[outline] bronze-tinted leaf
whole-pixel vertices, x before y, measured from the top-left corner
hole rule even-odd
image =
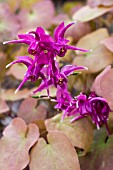
[[[113,6],[113,0],[88,0],[88,5],[92,7],[103,6],[110,7],[108,6]]]
[[[108,12],[113,8],[111,7],[98,7],[92,8],[87,5],[88,6],[84,6],[81,8],[76,12],[75,13],[73,16],[73,20],[75,20],[83,22],[87,22],[92,20]]]
[[[35,143],[38,140],[39,136],[39,131],[36,125],[34,124],[30,124],[27,126],[23,120],[19,118],[15,118],[5,129],[3,133],[3,136],[0,141],[0,153],[1,151],[0,158],[0,169],[13,170],[21,170],[25,168],[28,165],[29,161],[29,150]]]
[[[19,92],[15,94],[15,90],[17,89],[11,89],[7,90],[3,89],[1,91],[1,98],[4,100],[11,101],[15,101],[20,100],[26,98],[30,95],[30,93],[28,89],[25,89],[18,91]]]
[[[84,150],[84,153],[86,153],[89,149],[93,140],[93,130],[92,126],[88,120],[86,119],[82,119],[78,121],[73,122],[75,123],[70,123],[70,119],[71,119],[70,117],[66,118],[65,118],[63,122],[59,122],[61,121],[61,116],[63,115],[59,114],[54,117],[50,119],[47,119],[45,122],[46,127],[49,132],[54,131],[52,130],[57,130],[65,133],[70,140],[73,145],[74,146]]]
[[[32,6],[30,10],[25,9],[23,8],[18,15],[18,19],[20,20],[22,27],[22,29],[30,29],[28,30],[32,29],[36,29],[39,26],[41,26],[45,28],[47,28],[51,26],[51,22],[55,12],[54,6],[51,0],[43,0],[39,2],[38,2]]]
[[[93,87],[92,85],[92,90],[95,91],[98,96],[100,96],[104,97],[107,101],[111,109],[113,109],[113,101],[112,103],[113,99],[113,86],[112,88],[113,82],[113,67],[111,70],[111,66],[108,66],[102,73],[98,75],[94,82]]]
[[[113,108],[113,69],[108,70],[104,75],[104,76],[101,77],[100,85],[101,93],[102,91],[102,96],[107,100],[109,105],[111,108],[112,110]]]
[[[112,53],[113,51],[113,36],[111,37],[110,37],[101,41],[101,43],[105,45],[107,49],[111,51]]]
[[[37,106],[37,99],[29,98],[27,99],[26,99],[22,102],[18,111],[17,115],[25,121],[26,123],[30,123],[37,120],[43,120],[45,119],[47,115],[47,111],[44,105],[40,104],[41,105]]]
[[[80,170],[78,159],[76,152],[76,151],[67,137],[64,133],[56,131],[53,132],[51,132],[47,135],[48,141],[48,145],[46,142],[43,138],[40,138],[38,142],[33,148],[31,152],[31,159],[30,166],[30,170],[38,170],[36,169],[43,170]]]
[[[76,52],[79,56],[75,58],[73,63],[76,65],[82,65],[87,67],[88,69],[87,73],[93,73],[101,71],[104,68],[113,62],[113,55],[105,46],[100,43],[100,41],[108,37],[109,37],[109,35],[106,29],[101,28],[85,36],[79,40],[76,46],[79,47],[86,49],[92,50],[93,51],[89,53],[83,53],[78,51]],[[84,54],[84,56],[82,55]]]
[[[91,28],[89,24],[90,23],[86,23],[78,22],[76,23],[67,30],[65,36],[71,36],[75,42],[76,41],[77,41],[82,37],[90,32],[91,32]]]
[[[20,28],[20,24],[15,15],[11,13],[9,8],[7,4],[5,3],[0,3],[0,41],[2,42],[8,40],[10,40],[16,37],[17,33],[18,32]]]
[[[19,90],[15,95],[15,90],[17,89],[8,89],[10,90],[1,89],[1,98],[4,100],[11,101],[15,101],[27,98],[30,96],[38,97],[36,96],[40,97],[38,96],[47,96],[47,90],[43,90],[42,92],[38,92],[32,95],[32,92],[36,90],[38,87],[34,87],[36,88],[28,89],[26,88],[22,90]],[[52,87],[50,89],[50,96],[55,97],[56,95],[56,88]],[[45,97],[45,99],[48,99],[48,97]]]
[[[108,72],[111,68],[110,64],[109,66],[106,67],[96,78],[92,86],[91,90],[97,92],[95,93],[99,96],[102,96],[102,92],[100,86],[101,79],[104,75],[107,71]]]

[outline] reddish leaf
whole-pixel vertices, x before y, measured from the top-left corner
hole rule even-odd
[[[4,100],[0,99],[0,114],[3,113],[8,112],[10,110],[7,104]]]
[[[78,22],[76,23],[67,30],[65,35],[67,36],[71,36],[75,42],[76,41],[79,40],[81,37],[87,34],[91,31],[90,25],[87,23]]]
[[[16,16],[11,13],[9,8],[7,4],[5,3],[0,3],[0,41],[2,42],[6,40],[13,39],[15,37],[16,37],[18,30],[19,32],[20,26],[19,22],[16,17]]]
[[[78,42],[76,46],[79,47],[91,50],[93,50],[94,52],[95,48],[96,48],[102,44],[100,42],[104,39],[109,37],[109,34],[107,29],[105,28],[101,28],[97,30],[90,33],[85,36],[82,37]],[[82,54],[84,53],[80,51],[76,51],[76,53],[80,55],[81,54]],[[84,54],[86,54],[85,52]]]
[[[107,49],[108,47],[108,51],[109,49],[112,53],[113,51],[113,37],[109,37],[109,38],[103,40],[100,42],[106,46]]]
[[[47,135],[49,144],[45,143],[47,142],[42,138],[40,138],[37,144],[33,148],[31,152],[31,159],[30,166],[30,170],[38,170],[36,169],[43,170],[56,170],[54,169],[61,170],[80,170],[79,164],[76,152],[74,148],[69,140],[65,134],[57,131],[53,131],[55,132],[51,132]]]
[[[80,162],[81,170],[112,170],[113,168],[113,135],[109,136],[108,140],[106,142],[105,140],[107,136],[106,130],[104,129],[100,129],[102,130],[96,131],[95,139],[92,147],[90,153],[83,157],[80,157]]]
[[[73,16],[73,20],[75,20],[83,22],[87,22],[92,20],[108,12],[113,8],[111,7],[98,7],[92,8],[88,6],[85,6],[81,8],[76,12],[75,13]]]
[[[1,89],[1,98],[4,100],[11,101],[15,101],[27,98],[30,96],[34,96],[34,97],[38,96],[38,97],[43,95],[46,96],[47,96],[47,90],[43,90],[42,92],[37,92],[36,94],[32,95],[32,92],[36,90],[38,88],[36,87],[31,89],[26,89],[26,88],[22,90],[19,90],[15,95],[15,90],[17,89],[8,89],[10,90]],[[56,94],[56,88],[52,87],[50,89],[50,96],[54,97]],[[47,97],[44,99],[48,99],[48,97]]]
[[[15,94],[15,90],[17,89],[12,89],[6,90],[2,89],[1,92],[1,98],[4,100],[11,101],[15,101],[20,100],[26,98],[30,95],[30,91],[29,93],[28,89],[26,89],[18,91],[19,92]]]
[[[46,28],[50,27],[52,19],[54,15],[55,10],[54,7],[54,6],[51,0],[43,0],[33,5],[30,10],[24,9],[21,10],[18,16],[19,19],[22,25],[22,28],[25,29],[36,29],[36,27],[41,26],[45,28]]]
[[[58,25],[62,22],[65,21],[63,22],[68,22],[70,20],[68,15],[65,13],[61,13],[59,14],[52,19],[52,23],[56,25]]]
[[[109,66],[99,75],[98,76],[95,81],[92,87],[93,90],[100,96],[104,97],[107,101],[111,109],[113,109],[113,101],[112,103],[113,99],[113,68],[111,69],[110,70],[111,66]]]
[[[25,99],[21,104],[17,114],[20,118],[24,119],[26,123],[30,123],[37,120],[43,120],[45,119],[47,115],[47,111],[44,105],[41,104],[37,107],[36,108],[37,104],[37,99],[29,98],[27,99]]]
[[[106,29],[101,28],[87,35],[80,39],[78,43],[77,42],[77,47],[81,47],[82,48],[91,50],[92,49],[93,51],[87,54],[88,53],[75,52],[80,55],[79,56],[75,58],[73,63],[76,65],[82,65],[88,67],[88,69],[87,73],[93,73],[97,72],[101,70],[113,62],[113,56],[111,52],[103,45],[99,42],[102,40],[108,37],[109,35]],[[84,57],[83,55],[84,53]]]
[[[92,7],[103,6],[107,6],[105,7],[112,6],[113,4],[113,0],[88,0],[88,5]]]
[[[38,2],[43,1],[41,0],[21,0],[21,8],[25,8],[30,9],[32,8],[30,7]]]
[[[109,105],[111,108],[112,110],[113,108],[113,69],[111,69],[107,71],[104,75],[104,76],[101,77],[100,86],[100,87],[102,94],[103,97],[107,99],[105,100],[107,100]]]
[[[100,86],[101,79],[104,75],[106,73],[111,69],[111,66],[110,65],[106,67],[96,78],[92,86],[91,90],[96,92],[97,95],[102,96],[102,92]]]
[[[87,119],[82,119],[73,123],[70,123],[70,119],[71,119],[70,117],[66,118],[65,118],[63,122],[60,122],[61,118],[61,116],[63,115],[59,114],[54,117],[50,119],[47,119],[45,122],[46,127],[49,133],[50,132],[54,130],[57,130],[65,133],[70,140],[72,142],[73,146],[80,148],[84,150],[84,153],[86,153],[89,149],[92,143],[93,139],[93,130],[92,126]]]
[[[34,124],[30,124],[27,126],[23,120],[19,118],[15,118],[10,124],[11,125],[7,126],[3,133],[3,136],[0,141],[0,152],[1,150],[0,159],[0,169],[15,170],[21,170],[25,168],[29,162],[29,150],[35,143],[38,140],[39,136],[39,131],[36,125]]]

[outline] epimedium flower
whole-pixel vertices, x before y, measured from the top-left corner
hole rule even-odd
[[[76,102],[76,104],[75,109],[70,112],[67,112],[67,116],[74,116],[74,118],[70,121],[73,122],[82,118],[87,117],[85,116],[90,116],[92,120],[92,121],[97,127],[98,130],[103,124],[105,125],[108,132],[110,135],[109,129],[107,123],[108,118],[109,114],[109,113],[111,110],[107,102],[104,98],[96,96],[97,95],[93,92],[92,91],[88,98],[85,94],[81,93],[80,95],[75,98]]]
[[[15,92],[15,93],[22,87],[25,82],[26,84],[26,81],[31,80],[29,81],[35,82],[40,77],[44,80],[46,81],[45,75],[41,71],[44,66],[49,64],[50,66],[51,62],[51,58],[52,54],[48,52],[49,53],[45,53],[42,51],[39,56],[37,54],[33,60],[31,57],[27,56],[19,56],[18,55],[17,60],[14,61],[7,65],[6,68],[7,68],[12,65],[17,63],[21,63],[26,65],[27,66],[27,70],[23,80]]]
[[[28,53],[34,55],[36,55],[36,53],[40,53],[40,51],[45,50],[49,49],[48,48],[46,45],[49,43],[52,44],[50,43],[54,42],[51,36],[47,35],[44,30],[43,28],[39,27],[37,27],[36,31],[31,31],[25,34],[19,34],[18,37],[19,39],[17,40],[13,40],[4,42],[3,44],[16,43],[23,43],[29,45],[28,49]],[[45,46],[44,44],[45,42]]]
[[[63,22],[57,27],[56,28],[54,32],[54,36],[53,38],[45,32],[43,28],[39,27],[37,27],[36,31],[31,31],[26,34],[19,34],[18,37],[20,39],[16,40],[8,41],[4,42],[4,44],[13,43],[23,43],[29,45],[28,49],[28,53],[34,55],[38,54],[42,51],[45,50],[53,52],[55,56],[63,57],[67,51],[68,50],[79,50],[85,52],[90,52],[90,50],[87,50],[75,47],[76,46],[71,46],[67,44],[70,41],[65,38],[64,39],[64,35],[67,29],[75,23],[74,21],[66,26],[65,27],[64,22]]]
[[[67,82],[67,77],[72,74],[73,74],[73,72],[77,70],[88,69],[85,67],[81,66],[67,65],[61,68],[61,70],[58,66],[58,63],[55,61],[52,66],[52,70],[53,72],[46,81],[45,83],[45,80],[43,81],[42,82],[39,86],[34,92],[35,93],[43,90],[48,88],[53,85],[55,87],[58,89],[58,87],[61,87],[63,90],[64,92],[65,90],[68,91]]]
[[[77,22],[72,22],[65,26],[63,21],[58,27],[57,26],[54,32],[54,37],[56,50],[56,54],[61,57],[63,57],[67,51],[68,50],[77,50],[85,52],[91,52],[91,50],[87,50],[75,47],[76,46],[73,46],[66,44],[70,41],[65,38],[64,37],[66,30],[74,24]]]

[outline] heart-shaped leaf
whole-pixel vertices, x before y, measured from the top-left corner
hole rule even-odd
[[[31,7],[30,10],[25,9],[21,9],[20,13],[18,14],[18,18],[20,21],[22,26],[22,30],[23,28],[24,30],[28,28],[29,29],[35,29],[39,26],[41,26],[45,28],[47,28],[51,26],[51,22],[53,18],[55,11],[53,3],[51,0],[43,0],[39,2],[38,2]]]
[[[111,109],[113,109],[113,101],[112,103],[113,99],[113,87],[112,89],[113,81],[113,67],[111,70],[111,66],[108,66],[102,73],[98,75],[93,84],[92,89],[92,90],[96,92],[97,95],[104,97],[107,101]]]
[[[3,136],[0,141],[0,153],[1,151],[0,158],[0,169],[15,170],[21,170],[25,168],[28,165],[29,161],[29,151],[31,147],[35,144],[39,137],[39,132],[38,127],[34,124],[30,124],[27,126],[23,120],[19,118],[15,118],[5,129],[3,133]]]
[[[17,33],[18,32],[20,28],[20,24],[15,15],[11,13],[9,8],[7,4],[5,3],[0,3],[0,40],[1,42],[12,39],[16,37]]]
[[[88,5],[92,7],[103,6],[107,6],[105,7],[112,6],[113,4],[113,0],[88,0]]]
[[[47,115],[47,111],[44,105],[40,104],[41,105],[37,106],[37,99],[29,98],[27,99],[26,99],[22,102],[18,111],[17,115],[24,120],[25,120],[26,123],[30,123],[37,120],[43,120],[45,119]]]
[[[61,120],[62,114],[59,114],[54,117],[50,119],[47,119],[45,122],[46,127],[49,133],[50,132],[54,130],[57,130],[65,133],[70,140],[73,145],[74,146],[84,150],[84,154],[88,151],[92,143],[93,139],[93,130],[92,126],[87,119],[82,119],[78,121],[73,122],[75,123],[70,123],[70,119],[72,118],[69,117],[64,119],[62,123]]]
[[[102,95],[107,101],[111,109],[113,109],[113,69],[108,70],[104,75],[104,76],[101,77],[100,86],[100,90],[101,88]]]
[[[83,22],[87,22],[92,20],[108,12],[113,8],[111,7],[99,7],[91,8],[91,7],[87,5],[85,6],[84,6],[81,8],[76,12],[75,13],[73,16],[73,20],[75,20]]]
[[[113,62],[113,55],[105,46],[100,43],[100,41],[108,37],[109,37],[109,35],[106,29],[101,28],[83,37],[78,41],[77,46],[82,48],[91,50],[92,48],[92,52],[88,53],[88,54],[86,53],[76,52],[79,56],[74,59],[73,64],[78,65],[82,65],[87,67],[88,69],[87,73],[93,73],[101,71],[104,68]],[[84,57],[83,55],[84,53]]]
[[[25,89],[18,91],[19,92],[15,94],[15,90],[17,89],[11,89],[7,90],[3,89],[1,91],[1,98],[4,100],[11,101],[15,101],[20,100],[26,98],[30,95],[30,91],[29,93],[28,89]]]
[[[110,65],[108,66],[98,75],[93,83],[91,90],[97,92],[95,93],[99,96],[102,96],[102,92],[100,86],[101,79],[104,75],[106,73],[111,69],[111,66]]]
[[[30,170],[38,170],[36,169],[43,170],[80,170],[78,159],[76,152],[76,151],[67,137],[64,133],[56,131],[53,132],[51,132],[47,135],[48,141],[48,145],[46,142],[43,138],[40,138],[38,142],[33,148],[31,152],[31,159],[30,166]]]
[[[107,49],[111,51],[112,53],[113,51],[113,36],[108,38],[107,38],[101,41],[101,43],[105,45]]]

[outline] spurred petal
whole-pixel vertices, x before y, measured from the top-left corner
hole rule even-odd
[[[25,77],[21,83],[16,90],[15,93],[17,93],[20,89],[26,82],[29,78],[27,77]]]
[[[67,76],[68,76],[74,72],[75,70],[88,69],[85,67],[81,66],[68,65],[64,66],[61,70],[61,72]]]
[[[64,27],[64,22],[62,22],[59,26],[58,24],[58,28],[57,26],[54,31],[54,36],[56,42],[59,38],[59,35],[65,26]]]
[[[36,32],[37,34],[42,35],[40,34],[45,34],[45,32],[43,28],[41,27],[37,27]]]
[[[29,34],[18,34],[19,39],[23,39],[27,40],[32,41],[34,40],[34,36]]]
[[[49,86],[53,85],[52,84],[52,80],[48,80],[47,82],[43,81],[35,91],[33,91],[33,95],[35,93],[43,90],[49,88]]]
[[[68,45],[66,45],[66,48],[72,50],[77,50],[85,52],[92,52],[92,50],[88,50],[76,47]]]
[[[30,40],[27,40],[22,39],[18,40],[14,40],[8,41],[3,42],[3,44],[7,44],[16,43],[24,43],[29,45],[31,43]]]
[[[59,38],[64,38],[64,35],[67,29],[71,26],[77,22],[75,21],[76,22],[72,22],[70,23],[62,29],[59,35]]]
[[[17,56],[18,60],[16,60],[8,64],[6,67],[7,68],[12,65],[18,63],[22,63],[26,65],[27,67],[31,65],[32,65],[33,61],[32,58],[31,58],[28,56],[18,56],[18,58]]]

